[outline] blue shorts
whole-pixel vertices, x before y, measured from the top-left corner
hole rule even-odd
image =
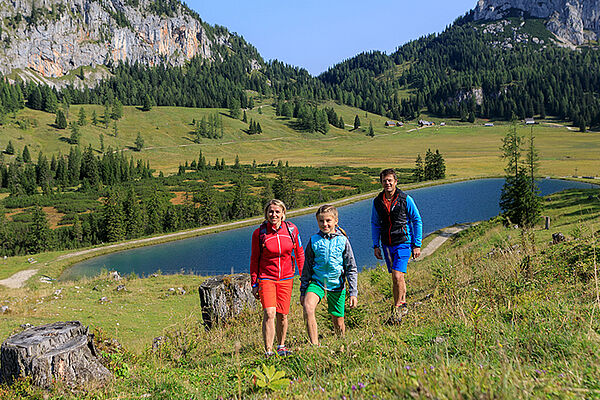
[[[388,272],[392,273],[392,270],[399,271],[405,273],[407,272],[407,265],[410,258],[412,254],[412,247],[410,243],[404,243],[393,246],[389,246],[382,245],[383,254],[388,268]]]

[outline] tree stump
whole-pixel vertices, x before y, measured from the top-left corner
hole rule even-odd
[[[199,290],[203,320],[206,327],[211,328],[215,324],[224,322],[231,318],[236,316],[246,308],[254,308],[256,305],[256,301],[252,293],[249,274],[235,274],[231,275],[222,275],[207,280],[200,285]]]
[[[33,384],[47,388],[55,381],[59,380],[71,386],[79,386],[92,383],[104,383],[112,374],[99,362],[93,343],[93,335],[88,334],[88,328],[84,326],[78,321],[57,322],[41,326],[29,328],[8,338],[2,345],[0,349],[0,382],[10,383],[20,376],[31,376]]]

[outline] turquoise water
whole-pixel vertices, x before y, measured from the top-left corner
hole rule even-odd
[[[202,275],[214,275],[226,273],[248,272],[249,266],[251,233],[257,227],[253,226],[150,246],[117,252],[89,259],[74,265],[63,273],[62,279],[76,279],[80,277],[97,275],[102,269],[115,270],[122,274],[148,275],[159,270],[164,274],[184,272]],[[499,198],[504,179],[482,179],[436,186],[406,191],[413,197],[422,215],[424,235],[453,224],[486,220],[499,214]],[[370,233],[370,220],[372,200],[365,200],[339,208],[339,216],[340,226],[346,230],[352,244],[358,266],[362,268],[375,265],[377,261],[373,255]],[[542,195],[546,195],[570,188],[591,188],[590,184],[560,180],[546,179],[538,182]],[[310,214],[289,219],[298,226],[303,243],[307,242],[309,237],[318,231],[314,215]]]

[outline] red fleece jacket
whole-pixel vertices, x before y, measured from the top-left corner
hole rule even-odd
[[[251,280],[252,286],[256,286],[259,279],[281,280],[293,278],[295,271],[291,255],[293,250],[294,252],[300,275],[302,274],[302,268],[304,264],[304,252],[299,234],[298,233],[298,228],[293,224],[284,220],[277,231],[271,223],[266,222],[266,233],[260,250],[260,227],[255,230],[252,237],[250,268]],[[290,236],[290,231],[292,232],[293,240]]]

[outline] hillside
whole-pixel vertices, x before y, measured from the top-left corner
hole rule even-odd
[[[548,115],[571,121],[583,131],[600,123],[600,105],[598,98],[600,83],[600,56],[592,40],[574,50],[563,48],[554,33],[548,30],[548,20],[518,14],[497,20],[474,20],[472,12],[458,19],[442,33],[429,35],[401,46],[390,56],[379,52],[364,53],[338,64],[319,76],[320,80],[331,88],[353,94],[349,96],[339,95],[338,99],[346,104],[355,105],[396,119],[417,117],[423,111],[442,117],[458,117],[465,121],[478,117],[507,120],[514,116],[520,119],[535,117],[544,118]]]
[[[595,398],[600,392],[598,382],[600,359],[600,324],[596,315],[599,304],[597,276],[600,203],[598,190],[574,190],[552,195],[544,204],[554,224],[551,230],[534,229],[533,241],[516,229],[504,227],[499,219],[484,222],[449,240],[437,254],[409,266],[408,293],[410,312],[399,327],[382,324],[389,310],[390,285],[388,273],[378,266],[359,275],[359,307],[347,313],[347,337],[335,338],[322,306],[319,310],[318,322],[322,336],[320,348],[308,346],[299,303],[292,301],[288,344],[295,353],[289,358],[263,359],[260,337],[260,312],[248,312],[218,329],[207,331],[201,326],[196,288],[203,278],[181,275],[141,278],[133,276],[117,283],[105,275],[92,280],[48,284],[32,282],[28,289],[0,290],[9,312],[0,316],[0,337],[5,338],[22,324],[76,319],[91,325],[106,364],[117,377],[106,389],[74,392],[60,385],[45,393],[23,381],[11,387],[0,386],[2,399],[41,398],[146,398],[197,399],[222,397],[263,398],[408,398]],[[284,372],[292,382],[282,390],[259,389],[253,382],[254,370],[264,363]],[[564,232],[568,241],[554,245],[549,244],[552,232]],[[160,335],[165,338],[157,350],[151,350],[153,339]],[[184,288],[184,295],[172,295],[168,288]],[[126,291],[114,291],[118,284],[126,285]],[[105,295],[111,302],[98,302]]]

